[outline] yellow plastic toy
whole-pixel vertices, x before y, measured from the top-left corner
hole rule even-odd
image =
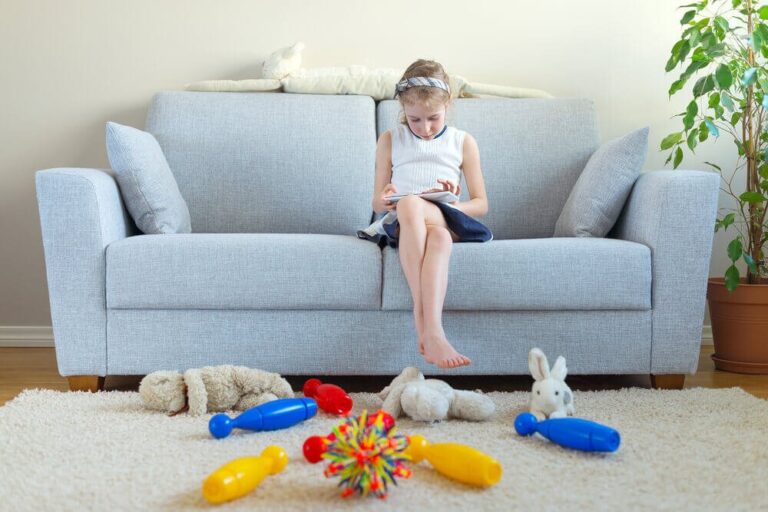
[[[410,443],[405,452],[415,464],[426,458],[436,470],[449,478],[474,486],[487,487],[498,483],[502,475],[502,467],[499,462],[482,452],[468,446],[455,443],[442,443],[431,445],[422,435],[409,436]]]
[[[283,448],[273,445],[264,449],[260,456],[243,457],[233,460],[222,466],[206,478],[202,485],[202,492],[207,501],[213,504],[218,504],[239,498],[253,491],[267,475],[274,475],[282,471],[288,462],[288,456]]]

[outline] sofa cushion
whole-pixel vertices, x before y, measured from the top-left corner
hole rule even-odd
[[[572,188],[588,160],[599,144],[593,103],[589,100],[565,98],[537,99],[456,99],[447,116],[447,123],[471,134],[477,140],[490,210],[482,220],[492,230],[495,240],[551,237],[557,220]],[[398,101],[383,101],[378,105],[377,118],[379,134],[397,125],[401,107]],[[468,200],[467,186],[462,183],[462,200]]]
[[[189,235],[141,236],[130,237],[111,244],[107,247],[106,298],[108,308],[182,309],[375,309],[380,308],[381,272],[381,252],[375,244],[352,237],[330,235],[251,234],[195,234]]]
[[[581,238],[534,239],[493,241],[483,244],[462,243],[454,244],[449,267],[448,285],[444,309],[449,310],[647,310],[651,308],[651,254],[647,245],[612,239]],[[410,292],[401,267],[397,251],[387,246],[384,250],[384,276],[382,302],[383,310],[411,310],[413,306]]]
[[[637,178],[645,161],[648,147],[648,128],[646,127],[604,144],[591,156],[569,196],[555,226],[554,237],[604,237],[614,225]]]
[[[106,124],[106,139],[107,155],[119,185],[121,194],[128,210],[137,226],[143,232],[149,234],[191,233],[189,209],[180,192],[173,174],[157,141],[152,134],[137,129],[112,122]]]
[[[352,235],[370,221],[375,164],[375,110],[371,97],[259,93],[217,93],[172,91],[155,94],[147,116],[147,130],[154,134],[163,149],[189,207],[194,231],[202,233],[304,233]]]

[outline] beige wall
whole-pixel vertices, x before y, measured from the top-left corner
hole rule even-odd
[[[651,128],[651,147],[645,169],[662,168],[665,156],[656,150],[661,138],[680,124],[670,117],[684,109],[685,101],[676,97],[670,102],[665,94],[673,78],[662,70],[679,32],[677,2],[666,0],[551,0],[543,3],[518,0],[420,2],[393,0],[387,2],[266,0],[210,1],[190,0],[0,0],[0,142],[0,326],[49,326],[50,319],[33,175],[36,170],[56,166],[107,167],[104,145],[104,124],[108,119],[141,127],[151,95],[161,89],[182,89],[185,83],[206,79],[239,79],[257,76],[260,61],[273,50],[299,40],[306,42],[305,67],[359,65],[402,68],[417,57],[436,58],[450,71],[476,81],[545,89],[558,96],[592,98],[596,103],[603,141],[648,124]],[[685,168],[702,168],[700,162],[708,159],[728,166],[734,163],[732,143],[722,140],[684,163]],[[724,238],[717,237],[711,274],[721,274],[725,267]]]

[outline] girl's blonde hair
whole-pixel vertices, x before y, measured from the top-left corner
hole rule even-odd
[[[450,93],[437,87],[425,86],[413,86],[397,94],[402,107],[408,104],[421,103],[431,105],[449,104],[451,98]],[[411,78],[418,77],[436,78],[449,85],[449,77],[441,64],[433,60],[419,59],[408,66],[400,80]],[[401,111],[400,120],[401,124],[407,124],[404,112]]]

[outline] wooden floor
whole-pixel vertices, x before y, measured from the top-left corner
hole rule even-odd
[[[25,388],[44,388],[64,391],[68,389],[67,381],[57,373],[54,348],[0,348],[0,405],[5,404]],[[685,387],[702,387],[715,388],[740,387],[758,397],[768,400],[768,376],[747,375],[716,371],[710,358],[712,346],[702,346],[698,372],[692,376],[686,376]],[[444,379],[457,388],[509,391],[530,390],[531,378],[526,376],[487,376],[482,377],[468,376],[457,376]],[[650,387],[649,376],[569,376],[567,381],[574,390],[616,389],[624,387]],[[388,384],[391,377],[349,377],[333,377],[333,382],[340,385],[349,391],[378,391]],[[105,389],[110,390],[136,390],[142,376],[120,376],[106,378]],[[300,389],[307,376],[288,376],[288,380],[295,389]]]

